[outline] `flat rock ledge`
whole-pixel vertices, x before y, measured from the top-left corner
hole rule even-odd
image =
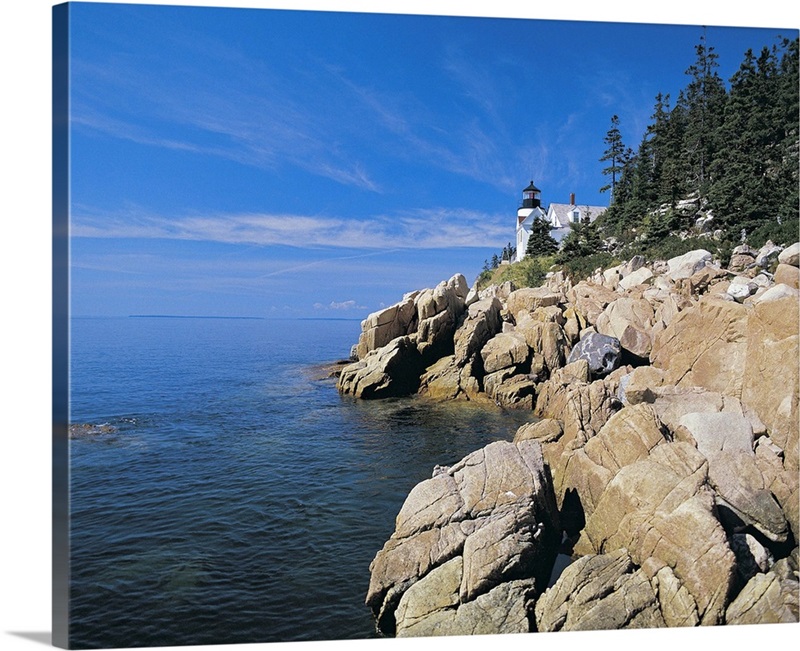
[[[512,284],[467,292],[457,276],[431,290],[412,293],[385,315],[377,313],[364,322],[357,361],[341,369],[339,391],[362,398],[418,393],[433,399],[485,401],[531,411],[531,420],[517,430],[512,442],[495,442],[448,467],[435,467],[431,478],[413,487],[396,519],[395,531],[374,558],[366,601],[383,635],[416,636],[799,622],[800,440],[800,293],[798,283],[800,243],[764,254],[742,248],[722,270],[705,250],[653,264],[635,259],[574,285],[559,274],[551,274],[542,288],[516,290]],[[571,563],[557,576],[551,577],[557,553],[570,555]],[[778,259],[780,271],[773,276],[758,265]]]

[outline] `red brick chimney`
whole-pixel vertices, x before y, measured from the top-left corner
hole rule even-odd
[[[570,196],[570,205],[576,205],[575,202],[575,193],[571,193]]]

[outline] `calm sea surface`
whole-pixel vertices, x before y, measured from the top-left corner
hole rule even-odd
[[[360,322],[155,318],[75,319],[71,323],[71,422],[113,425],[116,431],[71,441],[71,644],[80,648],[366,638],[376,636],[364,599],[369,580],[369,563],[393,531],[395,516],[412,486],[430,476],[434,464],[448,465],[493,440],[510,439],[525,416],[517,412],[488,411],[465,403],[439,405],[413,398],[366,402],[339,396],[333,380],[325,379],[314,365],[346,357],[359,332]]]

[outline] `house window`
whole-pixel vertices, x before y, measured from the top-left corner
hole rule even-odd
[[[576,210],[572,212],[572,216],[571,221],[574,223],[578,223],[580,220],[580,211]]]

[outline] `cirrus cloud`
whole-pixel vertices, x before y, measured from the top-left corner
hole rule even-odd
[[[109,213],[78,207],[72,219],[70,235],[76,238],[152,239],[204,241],[231,244],[243,244],[264,246],[275,245],[369,249],[422,249],[502,246],[513,233],[513,221],[505,214],[490,214],[467,209],[447,208],[422,209],[364,219],[288,214],[245,213],[172,216],[161,215],[138,209]]]

